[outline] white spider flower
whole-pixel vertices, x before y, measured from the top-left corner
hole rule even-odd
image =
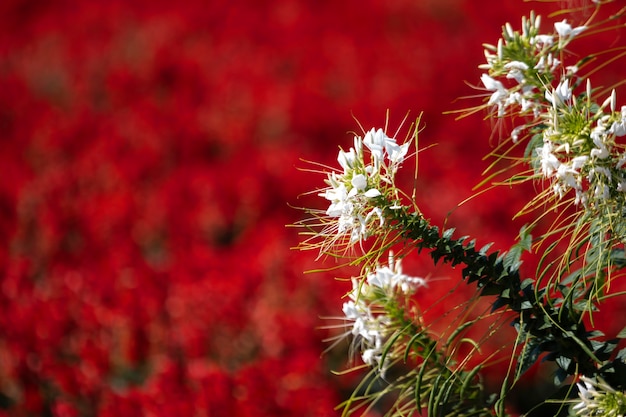
[[[342,183],[337,186],[327,189],[323,194],[319,194],[328,200],[332,202],[326,211],[326,214],[331,217],[340,217],[344,213],[346,204],[348,199],[348,192],[344,184]]]
[[[607,139],[607,132],[603,126],[599,124],[596,128],[593,129],[590,135],[596,148],[592,149],[589,156],[600,159],[604,159],[609,158],[610,152],[605,142]]]
[[[372,189],[362,192],[367,185],[364,181],[365,176],[357,173],[351,182],[352,188],[349,190],[343,182],[338,182],[337,176],[330,176],[329,183],[332,186],[320,195],[330,201],[330,204],[326,211],[326,215],[332,218],[338,218],[336,230],[337,235],[349,235],[351,244],[360,241],[368,237],[370,233],[369,226],[370,216],[365,213],[369,210],[371,214],[368,201],[372,198],[382,195],[378,190]],[[384,219],[382,215],[382,210],[378,212],[374,208],[374,212],[378,215],[381,221],[381,226]]]
[[[557,169],[556,174],[555,172],[555,177],[567,187],[576,189],[580,187],[579,181],[578,181],[577,177],[579,173],[572,167],[565,164],[561,164]]]
[[[544,140],[544,146],[536,148],[536,153],[538,154],[540,161],[541,171],[544,177],[548,178],[551,177],[554,172],[557,171],[561,163],[557,157],[553,153],[553,147],[552,143],[548,140]]]
[[[536,35],[531,41],[531,43],[535,45],[539,48],[544,47],[549,47],[553,45],[554,41],[554,37],[551,35],[541,34],[543,35]]]
[[[493,92],[489,98],[488,105],[498,105],[498,116],[500,117],[504,115],[505,109],[507,105],[507,101],[509,98],[509,91],[505,88],[501,82],[491,77],[487,74],[482,74],[481,79],[486,89]]]
[[[540,70],[544,70],[548,69],[552,73],[561,63],[561,61],[553,56],[553,54],[549,53],[546,55],[542,55],[537,63],[534,67],[534,69]]]
[[[545,95],[546,100],[550,101],[555,108],[560,106],[564,104],[572,98],[572,91],[569,85],[569,79],[565,78],[567,79],[562,80],[552,92],[546,90]]]
[[[371,286],[377,287],[389,293],[393,293],[399,289],[403,293],[409,295],[414,293],[418,288],[427,286],[427,282],[424,278],[418,277],[412,277],[403,273],[400,260],[394,262],[393,254],[390,254],[389,259],[389,266],[377,267],[373,273],[368,274],[367,279],[368,284]]]
[[[337,159],[340,165],[343,169],[345,174],[354,169],[356,162],[358,159],[356,149],[352,148],[347,152],[341,150],[339,151]]]
[[[358,303],[354,301],[349,301],[344,303],[342,309],[346,319],[354,322],[351,331],[354,336],[362,336],[369,340],[370,336],[367,330],[367,323],[372,317],[371,313],[368,307],[362,303]]]
[[[323,227],[322,231],[310,240],[320,239],[320,254],[329,253],[338,248],[345,252],[372,236],[384,233],[386,210],[391,206],[398,209],[398,191],[395,186],[395,175],[407,155],[411,142],[399,144],[381,129],[372,129],[362,137],[354,136],[354,146],[347,151],[340,149],[337,156],[337,160],[341,169],[327,174],[326,182],[327,188],[320,191],[318,195],[328,200],[329,204],[323,215],[316,213],[315,218],[320,220]]]
[[[621,109],[621,120],[613,123],[610,129],[611,133],[618,137],[625,136],[626,134],[626,106],[622,106]]]
[[[387,156],[392,165],[402,163],[408,151],[410,143],[406,143],[402,145],[398,145],[395,139],[388,137],[382,129],[372,129],[364,135],[363,144],[369,149],[376,160],[383,162],[385,155]]]
[[[589,158],[589,157],[585,155],[581,155],[572,159],[572,169],[577,170],[581,169],[587,162]]]
[[[348,295],[350,300],[343,304],[344,319],[352,323],[347,334],[351,334],[354,338],[353,341],[354,345],[360,349],[363,362],[368,365],[374,367],[379,367],[383,376],[388,366],[387,361],[381,363],[384,344],[388,336],[391,323],[390,318],[382,313],[374,313],[371,306],[375,299],[371,288],[368,283],[353,279],[353,289]]]
[[[378,365],[382,359],[382,351],[378,349],[370,348],[369,349],[365,349],[362,354],[362,359],[364,363],[368,365],[373,367]]]
[[[510,79],[514,79],[519,83],[517,84],[522,84],[524,80],[524,71],[528,70],[529,66],[525,63],[520,61],[512,61],[504,65],[505,70],[506,69],[510,71],[506,74],[506,78]]]
[[[559,47],[561,48],[567,44],[571,40],[578,35],[588,28],[585,26],[580,26],[573,28],[566,20],[562,20],[564,21],[554,23],[555,30],[556,30],[559,36]]]

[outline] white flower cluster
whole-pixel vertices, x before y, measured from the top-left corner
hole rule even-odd
[[[624,417],[626,413],[626,394],[615,390],[604,381],[598,381],[583,376],[581,379],[582,383],[577,383],[580,401],[573,406],[571,410],[575,411],[577,416],[596,417]]]
[[[615,139],[626,135],[626,105],[616,112],[616,97],[615,90],[600,108],[584,98],[591,96],[591,85],[587,81],[587,91],[582,100],[577,100],[568,84],[564,81],[549,95],[552,105],[547,111],[544,117],[544,127],[541,132],[541,145],[535,148],[536,167],[543,177],[551,181],[554,194],[561,199],[570,189],[575,191],[575,204],[581,204],[585,207],[595,207],[606,202],[618,193],[626,193],[626,181],[622,168],[626,163],[626,155],[620,149]],[[605,114],[602,109],[610,105],[610,112]]]
[[[565,46],[576,36],[585,30],[584,25],[574,28],[565,20],[554,24],[555,34],[539,34],[541,17],[532,15],[530,19],[522,18],[522,33],[514,31],[509,23],[504,26],[503,37],[498,42],[497,46],[485,44],[485,56],[487,63],[479,67],[483,69],[488,69],[489,73],[483,74],[481,80],[486,90],[492,92],[487,105],[497,107],[497,116],[502,117],[510,111],[513,105],[519,106],[519,114],[532,114],[535,118],[540,114],[543,104],[541,91],[558,76],[557,72],[562,64],[558,57]],[[565,79],[571,78],[577,71],[576,66],[566,67]],[[505,81],[510,87],[505,87]]]
[[[577,36],[587,30],[585,26],[574,27],[565,20],[554,23],[554,32],[550,34],[540,34],[541,17],[531,14],[530,19],[522,18],[522,33],[513,30],[510,24],[505,25],[502,37],[496,46],[485,45],[486,64],[480,66],[489,72],[482,75],[482,84],[491,94],[487,104],[497,109],[497,117],[511,116],[516,119],[522,119],[526,122],[514,128],[511,133],[512,142],[517,142],[522,132],[529,131],[533,137],[530,147],[530,155],[537,175],[550,181],[553,195],[560,199],[572,189],[575,193],[574,202],[587,208],[600,206],[616,195],[626,192],[626,178],[622,173],[626,160],[626,155],[622,151],[623,146],[616,143],[616,137],[626,136],[626,106],[616,111],[616,95],[614,90],[601,106],[593,102],[590,81],[586,80],[586,90],[577,96],[573,89],[584,81],[579,78],[577,66],[565,66],[560,60],[565,55],[564,48]],[[605,113],[607,106],[611,111]]]
[[[398,293],[409,295],[414,293],[418,288],[427,286],[425,278],[407,276],[403,272],[399,261],[394,262],[393,256],[390,256],[389,266],[379,267],[368,275],[365,281],[353,280],[353,289],[349,294],[350,300],[343,304],[343,312],[346,319],[352,322],[351,333],[361,347],[361,355],[363,362],[369,365],[378,367],[383,375],[389,364],[390,355],[383,361],[383,352],[384,344],[391,331],[393,320],[385,311],[386,303],[394,300]]]
[[[340,150],[337,159],[344,172],[329,172],[326,182],[329,187],[319,195],[330,201],[330,205],[326,211],[326,215],[338,221],[330,227],[336,234],[336,239],[348,235],[350,243],[360,242],[372,234],[373,230],[384,225],[383,208],[374,201],[377,197],[385,195],[387,190],[393,186],[394,176],[398,168],[402,163],[408,151],[409,143],[399,145],[395,139],[388,137],[382,129],[373,129],[366,133],[364,138],[355,135],[354,142],[354,147],[347,151]],[[369,155],[369,161],[365,160],[365,149]]]

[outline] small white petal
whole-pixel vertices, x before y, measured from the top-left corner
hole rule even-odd
[[[354,175],[351,181],[352,186],[359,191],[364,190],[367,186],[367,179],[365,175],[361,174],[356,174],[358,175]]]

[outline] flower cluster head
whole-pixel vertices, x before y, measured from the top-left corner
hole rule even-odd
[[[622,172],[626,161],[626,155],[617,139],[626,135],[626,107],[617,110],[615,90],[600,104],[594,101],[590,81],[579,74],[580,65],[567,65],[562,61],[567,55],[565,49],[574,39],[587,30],[587,26],[572,26],[566,19],[555,23],[552,33],[540,32],[541,17],[531,14],[529,18],[522,18],[522,32],[515,31],[509,23],[505,25],[502,38],[498,41],[497,46],[485,45],[486,64],[479,66],[487,71],[481,78],[484,88],[490,93],[487,104],[498,118],[511,117],[517,123],[522,120],[511,132],[511,139],[517,144],[523,132],[530,138],[527,155],[534,169],[534,177],[548,180],[552,193],[552,198],[561,199],[567,195],[573,198],[574,203],[595,211],[609,203],[614,207],[622,204],[623,194],[626,190],[626,178]]]
[[[364,363],[373,367],[378,367],[383,375],[388,366],[393,354],[383,358],[384,344],[394,328],[394,324],[396,320],[390,310],[397,311],[396,306],[398,295],[408,296],[416,292],[418,288],[427,286],[425,278],[409,276],[403,273],[400,261],[394,261],[393,256],[390,255],[388,266],[377,267],[374,271],[367,274],[365,280],[353,279],[353,289],[348,295],[350,300],[343,304],[344,317],[352,323],[350,333],[355,339],[356,345],[360,346],[361,357]]]
[[[563,50],[570,41],[585,30],[585,26],[573,27],[565,20],[554,24],[554,32],[542,34],[540,31],[541,17],[531,14],[530,18],[522,18],[522,32],[514,31],[509,23],[504,26],[503,35],[496,45],[484,44],[486,63],[479,67],[488,70],[481,78],[484,88],[491,93],[487,105],[497,107],[497,114],[500,118],[514,111],[519,114],[536,116],[540,113],[544,103],[542,92],[544,88],[560,78],[568,79],[574,76],[579,68],[575,66],[566,67],[564,72],[560,58]]]
[[[372,235],[385,224],[384,208],[393,208],[394,203],[388,204],[395,194],[394,181],[395,174],[406,157],[410,143],[398,144],[396,140],[390,137],[381,129],[370,129],[364,137],[354,136],[354,146],[347,151],[340,150],[337,159],[343,171],[329,173],[325,182],[329,186],[319,195],[331,202],[325,213],[330,220],[323,234],[330,235],[331,242],[347,238],[348,244],[360,242]]]
[[[616,111],[616,95],[614,90],[601,106],[590,100],[591,94],[590,82],[587,82],[587,88],[585,93],[577,97],[567,83],[563,83],[550,93],[552,104],[543,116],[543,124],[540,133],[535,136],[534,158],[537,174],[550,181],[555,196],[561,200],[569,190],[574,190],[575,204],[581,204],[587,209],[597,209],[611,202],[619,202],[624,199],[626,188],[626,178],[623,172],[626,156],[617,139],[626,135],[626,105]],[[605,112],[607,106],[609,111]]]
[[[615,390],[604,381],[588,378],[583,376],[577,385],[580,401],[575,404],[572,408],[576,416],[597,417],[624,417],[626,414],[626,394]]]

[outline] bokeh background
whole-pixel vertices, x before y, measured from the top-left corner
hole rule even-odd
[[[470,196],[488,162],[480,160],[497,141],[482,113],[460,120],[444,112],[479,104],[481,99],[454,100],[477,93],[469,86],[479,84],[483,42],[495,42],[505,21],[519,27],[520,17],[532,9],[547,12],[561,4],[487,0],[367,0],[177,1],[149,0],[92,2],[5,0],[0,3],[0,321],[0,416],[337,416],[334,408],[354,386],[354,378],[333,376],[330,370],[345,368],[346,351],[324,354],[324,317],[338,315],[349,284],[334,279],[340,272],[303,274],[320,266],[315,254],[290,250],[299,243],[298,230],[284,226],[301,220],[305,214],[292,206],[324,207],[319,198],[303,194],[322,185],[322,177],[302,170],[309,160],[333,165],[338,146],[349,147],[359,122],[367,129],[388,124],[392,132],[409,111],[411,120],[424,111],[421,144],[439,144],[420,154],[419,207],[439,225],[459,202]],[[509,247],[522,223],[509,220],[528,198],[527,190],[507,189],[487,193],[453,212],[447,224],[499,247]],[[452,282],[438,279],[433,285],[450,286]],[[428,291],[420,302],[430,303]]]

